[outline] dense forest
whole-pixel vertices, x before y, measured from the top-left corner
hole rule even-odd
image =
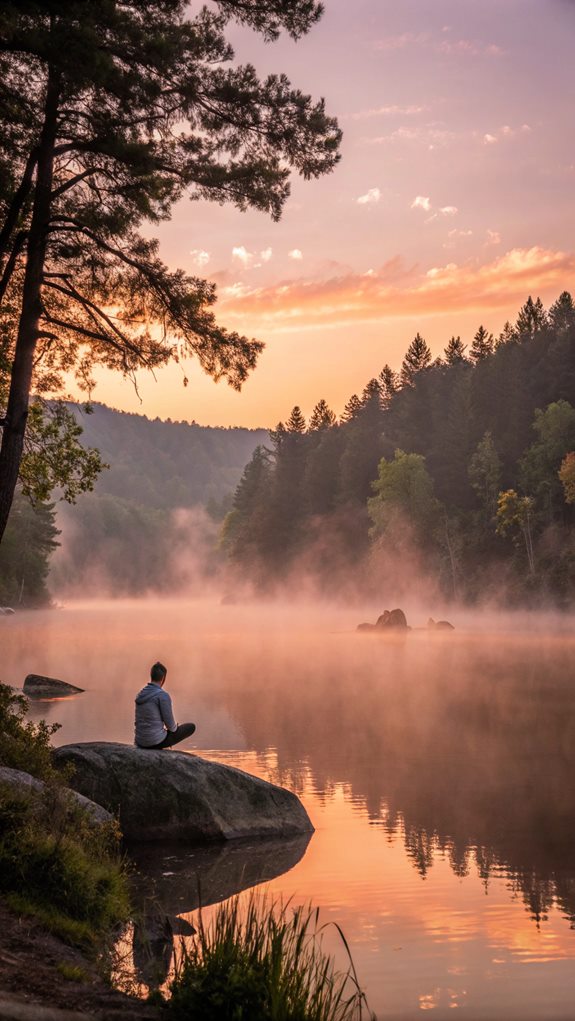
[[[257,444],[268,436],[263,430],[212,428],[181,422],[152,420],[140,415],[118,412],[98,403],[86,406],[69,404],[68,409],[82,430],[81,441],[87,449],[97,449],[105,465],[92,491],[80,494],[74,505],[36,500],[33,507],[19,491],[0,552],[0,605],[41,605],[49,600],[47,582],[52,554],[60,541],[63,547],[52,560],[51,580],[56,590],[92,593],[90,583],[120,595],[135,594],[151,588],[162,591],[180,581],[176,557],[189,542],[201,544],[204,557],[213,558],[216,541],[208,538],[209,524],[223,519],[245,464]],[[182,512],[204,507],[205,514],[187,517]]]
[[[96,448],[105,464],[91,492],[81,494],[75,506],[17,498],[0,555],[0,604],[31,605],[46,602],[49,561],[59,541],[63,544],[52,561],[51,579],[57,591],[98,590],[129,596],[151,589],[165,591],[187,582],[189,565],[201,563],[202,572],[216,573],[225,553],[234,590],[246,584],[266,594],[288,581],[312,584],[314,591],[377,596],[390,604],[411,594],[471,601],[490,598],[514,605],[551,601],[568,605],[575,592],[575,305],[567,291],[547,310],[531,297],[496,339],[481,325],[469,345],[453,336],[436,360],[420,333],[409,346],[399,372],[385,365],[360,394],[351,396],[339,421],[323,399],[318,402],[307,423],[298,406],[273,431],[211,428],[117,412],[102,405],[68,407],[82,431],[81,441],[89,453]],[[223,518],[218,550],[217,530]]]
[[[382,595],[392,602],[412,590],[472,601],[487,597],[515,604],[541,601],[570,602],[575,591],[575,303],[566,291],[548,310],[530,297],[513,324],[507,323],[497,339],[481,325],[468,346],[456,335],[449,340],[442,356],[434,360],[428,345],[419,332],[409,346],[398,374],[387,365],[357,394],[351,396],[339,421],[323,399],[318,402],[307,424],[298,406],[270,435],[270,444],[258,446],[246,468],[223,526],[222,543],[237,574],[265,591],[288,579],[311,579],[326,591],[351,590]]]

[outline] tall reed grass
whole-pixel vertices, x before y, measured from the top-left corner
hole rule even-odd
[[[326,927],[319,924],[319,910],[308,907],[294,907],[252,895],[246,905],[235,898],[217,907],[209,924],[205,925],[200,911],[197,936],[188,945],[183,944],[166,1010],[169,1021],[316,1021],[375,1021],[360,987],[347,942],[337,926],[349,963],[347,972],[336,971],[334,960],[323,948],[323,934]]]

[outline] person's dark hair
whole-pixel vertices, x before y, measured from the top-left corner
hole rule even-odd
[[[150,675],[152,681],[157,683],[163,680],[167,673],[167,668],[160,662],[156,662],[151,668]]]

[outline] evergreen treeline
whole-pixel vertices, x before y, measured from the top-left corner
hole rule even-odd
[[[544,594],[568,601],[575,593],[575,533],[572,506],[575,492],[575,302],[565,291],[548,311],[530,297],[520,311],[515,324],[507,323],[497,339],[481,325],[469,347],[458,337],[451,337],[442,356],[434,361],[427,342],[417,333],[397,374],[386,364],[378,376],[368,382],[361,395],[352,394],[339,421],[323,400],[317,404],[307,424],[298,406],[270,435],[270,445],[258,445],[243,473],[221,536],[231,562],[263,588],[287,576],[294,565],[303,566],[328,587],[359,572],[379,554],[379,563],[415,563],[451,597],[478,599],[504,580],[506,597],[518,601]],[[377,586],[389,590],[390,578],[378,577]]]
[[[34,507],[21,491],[17,491],[12,507],[8,525],[0,549],[0,606],[43,606],[49,601],[47,582],[51,554],[57,546],[59,532],[55,523],[54,505],[41,500]]]

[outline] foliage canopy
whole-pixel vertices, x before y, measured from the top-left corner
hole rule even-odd
[[[309,179],[331,170],[339,158],[340,130],[323,105],[292,86],[284,74],[272,74],[260,80],[252,65],[237,65],[225,31],[232,20],[242,23],[272,41],[282,30],[299,39],[321,15],[321,6],[311,0],[221,0],[191,16],[185,0],[24,1],[2,4],[0,17],[0,313],[13,358],[0,461],[0,538],[4,529],[20,466],[31,387],[54,390],[63,373],[75,371],[80,384],[90,389],[94,362],[131,376],[141,367],[153,368],[193,354],[207,373],[239,388],[255,364],[263,344],[218,326],[213,311],[215,285],[162,263],[156,242],[141,231],[143,224],[169,218],[174,203],[187,196],[262,210],[277,220],[288,195],[292,170]]]

